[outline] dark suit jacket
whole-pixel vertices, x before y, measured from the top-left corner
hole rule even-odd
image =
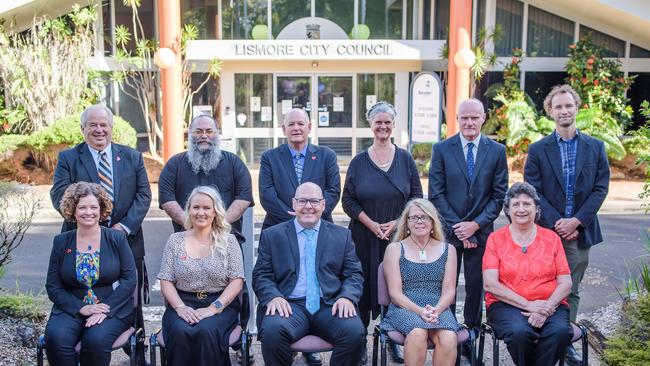
[[[582,223],[579,227],[578,246],[584,248],[597,244],[603,241],[597,214],[605,199],[608,192],[610,173],[605,147],[603,142],[579,132],[576,158],[574,196],[574,216]],[[529,146],[524,175],[525,180],[536,188],[541,200],[541,216],[539,222],[542,226],[553,230],[556,221],[564,216],[566,202],[565,183],[563,178],[562,163],[559,147],[554,133]]]
[[[131,231],[127,238],[135,259],[141,259],[145,256],[144,241],[141,225],[150,206],[151,198],[151,192],[143,160],[142,154],[129,147],[112,143],[112,163],[115,201],[111,217],[111,224],[122,223],[128,227]],[[60,212],[60,202],[65,190],[70,184],[83,181],[95,183],[99,183],[99,179],[96,166],[89,148],[84,142],[73,148],[60,152],[51,190],[50,195],[54,208]],[[65,221],[62,227],[62,233],[76,228],[76,224]]]
[[[330,306],[339,298],[344,297],[350,300],[354,303],[358,303],[363,289],[363,275],[361,265],[356,255],[354,246],[349,230],[326,221],[322,219],[317,242],[316,256],[317,276],[323,296],[323,301]],[[258,257],[253,272],[253,288],[259,300],[261,307],[265,307],[269,301],[278,296],[288,298],[297,283],[299,268],[299,251],[297,235],[293,221],[287,221],[264,230],[260,237]]]
[[[100,263],[99,270],[100,276],[93,289],[100,302],[110,306],[108,317],[116,316],[121,319],[130,315],[134,308],[133,295],[137,281],[135,263],[124,233],[102,227],[101,232]],[[56,314],[66,312],[74,317],[84,305],[83,300],[88,288],[78,282],[76,276],[76,244],[77,230],[71,230],[55,236],[50,257],[46,283],[46,288],[49,299],[53,302],[52,313]],[[113,284],[119,280],[119,285],[113,290]]]
[[[455,235],[452,226],[463,221],[475,221],[480,227],[471,240],[481,246],[485,245],[488,236],[493,230],[493,222],[499,215],[508,185],[508,172],[505,147],[482,135],[475,160],[475,165],[471,181],[468,177],[465,158],[460,138],[458,134],[434,145],[429,173],[429,191],[428,198],[435,206],[444,220],[447,241],[457,246],[462,246],[462,242]]]
[[[291,153],[286,143],[273,149],[265,151],[262,155],[259,176],[259,188],[261,203],[266,212],[262,229],[293,219],[286,211],[293,211],[292,202],[298,183]],[[303,170],[302,182],[312,182],[321,187],[326,203],[326,207],[322,219],[332,222],[332,212],[340,198],[341,191],[339,169],[334,151],[327,147],[308,144]]]

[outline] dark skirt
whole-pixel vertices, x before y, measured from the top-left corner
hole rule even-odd
[[[168,305],[162,319],[163,334],[166,347],[165,354],[167,362],[170,366],[179,365],[188,365],[198,366],[202,365],[221,366],[230,366],[229,345],[230,332],[238,324],[240,305],[236,297],[221,313],[204,319],[197,324],[191,325],[177,315],[176,311]],[[219,297],[220,293],[196,293],[191,293],[177,290],[180,297],[184,304],[194,309],[202,308],[208,306]]]

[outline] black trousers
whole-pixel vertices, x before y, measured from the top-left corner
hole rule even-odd
[[[351,318],[341,318],[332,315],[332,307],[322,302],[320,308],[316,313],[312,314],[306,310],[304,299],[289,301],[293,313],[287,318],[280,317],[277,313],[272,316],[266,316],[262,319],[259,336],[262,341],[262,352],[265,365],[270,366],[281,366],[292,365],[292,352],[289,345],[307,335],[312,334],[320,337],[334,345],[333,352],[330,361],[330,365],[343,366],[357,366],[362,355],[365,351],[365,330],[358,315]]]
[[[471,329],[479,330],[482,320],[483,289],[482,270],[482,260],[485,249],[483,245],[472,249],[466,249],[461,246],[455,246],[457,253],[457,266],[456,287],[458,287],[459,276],[462,262],[464,267],[465,291],[465,300],[463,313],[464,317],[464,324]],[[456,315],[456,299],[450,307],[451,311]]]
[[[528,318],[521,314],[522,310],[502,302],[495,302],[488,308],[487,315],[488,320],[498,336],[503,338],[510,354],[515,364],[521,366],[550,366],[555,365],[570,343],[572,335],[572,330],[569,320],[569,308],[561,304],[556,310],[555,313],[548,318],[542,328],[534,328],[528,322]]]
[[[74,316],[64,312],[57,314],[51,314],[45,329],[46,351],[49,364],[55,366],[76,366],[78,360],[82,366],[109,365],[111,359],[112,345],[117,338],[133,324],[133,315],[120,319],[116,317],[106,319],[101,323],[88,328],[85,327],[86,317],[80,315]],[[78,357],[75,351],[75,345],[81,340],[81,350]]]
[[[171,366],[179,365],[206,366],[230,366],[229,345],[229,339],[231,331],[238,324],[240,306],[237,297],[222,313],[206,318],[195,324],[191,325],[177,315],[176,311],[168,305],[162,319],[163,334],[166,348],[165,355],[167,364]],[[207,298],[199,299],[196,293],[183,292],[179,290],[178,293],[184,304],[196,309],[208,306],[219,297],[219,293],[207,294]]]

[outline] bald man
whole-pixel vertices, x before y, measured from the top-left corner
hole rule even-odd
[[[447,241],[455,246],[457,251],[458,272],[463,262],[465,283],[464,323],[471,329],[479,330],[482,316],[482,259],[488,235],[493,231],[493,222],[499,215],[508,185],[508,172],[505,147],[480,134],[486,117],[482,103],[475,99],[467,99],[459,105],[457,120],[460,133],[434,145],[429,174],[429,199],[436,207],[444,219]]]
[[[287,143],[266,151],[262,154],[259,176],[259,189],[261,203],[266,212],[262,230],[279,223],[293,219],[292,199],[297,187],[304,182],[313,182],[324,192],[325,208],[322,215],[323,219],[332,222],[332,211],[339,201],[341,192],[339,169],[335,152],[327,147],[310,144],[308,138],[312,125],[306,112],[302,109],[294,108],[285,115],[282,127],[283,132],[287,139]]]

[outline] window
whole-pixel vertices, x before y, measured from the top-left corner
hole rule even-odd
[[[631,78],[636,75],[635,81],[627,92],[627,95],[630,100],[630,104],[635,112],[633,118],[632,123],[629,125],[628,130],[636,130],[645,124],[645,118],[640,114],[639,110],[641,103],[645,100],[650,101],[650,72],[645,72],[643,73],[630,73]]]
[[[529,5],[528,20],[527,55],[530,57],[566,57],[568,54],[568,46],[574,42],[574,22]]]
[[[543,113],[543,103],[545,98],[554,86],[564,84],[567,76],[566,72],[525,72],[525,92],[532,98],[535,103],[537,110]]]
[[[206,73],[192,73],[191,78],[191,89],[196,92],[192,97],[192,106],[209,106],[210,114],[216,118],[221,127],[221,116],[217,114],[220,110],[220,106],[218,106],[219,82],[211,78],[205,83],[206,79],[210,75]],[[196,114],[194,110],[190,108],[188,116],[185,116],[185,121],[190,121],[192,117]]]
[[[305,17],[311,17],[311,1],[301,0],[272,0],[272,33],[274,38],[289,24],[295,20]]]
[[[131,39],[127,46],[126,45],[127,50],[135,50],[135,44],[133,26],[133,13],[131,7],[124,5],[122,1],[114,1],[115,11],[115,25],[122,25],[126,27],[131,34]],[[154,35],[154,24],[156,20],[156,15],[153,10],[153,0],[141,0],[141,4],[138,10],[138,15],[143,28],[145,38],[149,39],[153,39]],[[138,29],[138,39],[141,39],[143,36]]]
[[[315,13],[316,17],[321,17],[333,21],[343,29],[348,34],[351,32],[354,25],[354,1],[344,0],[316,0]]]
[[[357,106],[358,113],[357,120],[357,127],[369,127],[365,117],[367,110],[373,100],[376,102],[381,101],[385,101],[394,105],[395,87],[395,74],[357,74],[357,86],[358,90],[357,95],[358,99]]]
[[[267,0],[222,0],[222,39],[252,39],[251,31],[256,24],[267,25]],[[277,1],[273,0],[273,4],[282,4],[287,1]],[[277,33],[274,28],[274,34],[277,35]]]
[[[642,48],[631,43],[630,48],[630,58],[650,58],[650,50]]]
[[[272,127],[273,110],[273,74],[235,74],[235,114],[237,123],[237,127],[248,128],[252,127],[263,128],[268,128]]]
[[[480,30],[485,27],[486,21],[485,23],[486,4],[486,0],[478,0],[477,3],[476,8],[477,12],[476,17],[476,27],[477,31]]]
[[[486,111],[491,108],[493,103],[492,98],[485,96],[485,94],[489,88],[491,86],[498,83],[503,83],[503,72],[490,71],[485,74],[476,87],[474,93],[474,97],[480,100],[486,107]]]
[[[188,24],[192,24],[197,27],[198,33],[198,39],[218,39],[218,31],[217,27],[218,21],[217,6],[217,2],[212,0],[181,0],[181,21],[183,25]]]
[[[604,56],[607,57],[625,57],[625,43],[624,41],[583,25],[580,25],[580,39],[588,37],[592,43],[602,47],[605,49]]]
[[[434,39],[441,40],[447,39],[449,32],[449,25],[450,7],[449,0],[435,0],[434,27]]]
[[[240,159],[248,166],[259,164],[262,153],[267,150],[273,147],[273,138],[237,138],[237,154]]]
[[[344,160],[351,159],[352,155],[352,138],[346,138],[330,137],[326,138],[322,137],[318,139],[318,146],[326,146],[332,149],[336,154],[339,161]]]
[[[497,0],[496,15],[496,26],[501,27],[503,32],[503,37],[497,42],[495,42],[495,51],[498,56],[507,56],[512,54],[512,48],[522,48],[522,34],[523,12],[523,3],[515,0]]]
[[[359,19],[358,23],[367,25],[370,30],[370,39],[402,39],[402,0],[366,0],[364,1],[359,1]]]

